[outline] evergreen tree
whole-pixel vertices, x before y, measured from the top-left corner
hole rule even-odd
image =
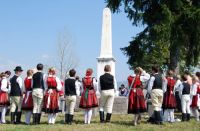
[[[123,53],[128,56],[128,63],[131,67],[140,66],[144,66],[147,68],[153,64],[163,65],[164,64],[168,65],[171,69],[175,69],[178,65],[178,61],[179,62],[185,61],[186,66],[192,65],[194,66],[198,64],[198,60],[200,55],[200,13],[200,0],[106,0],[107,5],[113,13],[120,12],[121,7],[124,6],[124,12],[127,13],[127,16],[134,26],[143,25],[145,26],[145,29],[141,32],[131,41],[129,46],[122,48]]]

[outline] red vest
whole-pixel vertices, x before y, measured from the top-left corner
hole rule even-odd
[[[48,77],[47,80],[47,84],[48,88],[56,88],[57,86],[56,78],[54,77]]]
[[[26,77],[24,81],[25,88],[26,90],[30,90],[31,88],[31,86],[32,78],[30,78]]]

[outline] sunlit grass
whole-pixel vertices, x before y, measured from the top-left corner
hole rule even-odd
[[[60,131],[64,130],[75,131],[94,131],[99,130],[108,131],[106,130],[117,131],[144,131],[170,131],[174,130],[181,131],[199,131],[200,129],[200,122],[197,122],[193,119],[189,122],[166,123],[163,124],[165,125],[154,125],[146,123],[146,119],[143,118],[140,125],[134,126],[132,125],[133,115],[113,115],[112,118],[111,123],[109,123],[103,124],[99,123],[99,116],[93,117],[92,120],[91,124],[89,125],[84,124],[83,119],[83,115],[81,114],[75,114],[74,119],[74,121],[72,125],[68,125],[64,124],[64,120],[63,122],[64,116],[60,114],[57,118],[56,124],[54,125],[48,125],[47,122],[47,116],[42,116],[42,120],[40,125],[26,125],[22,124],[18,125],[6,124],[1,124],[0,126],[0,130],[3,131],[8,131],[6,130],[13,131],[41,131],[39,130],[48,131]],[[10,117],[7,117],[7,120],[10,120]],[[21,117],[23,117],[22,121],[24,121],[24,116]]]

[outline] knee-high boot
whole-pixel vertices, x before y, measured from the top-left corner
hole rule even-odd
[[[14,124],[15,122],[15,112],[11,112],[11,124]]]
[[[106,116],[106,122],[108,122],[109,124],[111,117],[112,114],[111,113],[107,113]]]
[[[104,112],[103,111],[99,111],[100,118],[100,122],[103,123],[104,123]]]

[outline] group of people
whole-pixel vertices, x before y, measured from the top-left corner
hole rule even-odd
[[[29,126],[32,115],[32,125],[40,124],[41,112],[44,112],[48,114],[48,124],[55,124],[57,114],[59,111],[59,97],[64,96],[66,105],[65,123],[71,125],[73,121],[74,112],[77,96],[81,95],[79,107],[85,110],[84,113],[84,124],[90,124],[92,115],[92,108],[99,107],[99,115],[101,123],[110,122],[112,114],[113,106],[117,84],[114,76],[110,73],[111,69],[110,65],[105,65],[104,69],[105,73],[97,80],[93,75],[93,70],[90,68],[87,69],[85,75],[80,82],[79,78],[76,75],[76,70],[72,68],[69,72],[69,77],[64,80],[64,82],[57,77],[55,68],[50,68],[47,75],[43,73],[43,64],[40,63],[36,66],[37,70],[35,71],[31,69],[27,71],[27,76],[24,80],[20,77],[23,71],[22,67],[18,66],[14,69],[15,75],[9,79],[11,72],[7,71],[1,73],[0,80],[0,93],[1,123],[6,123],[5,116],[8,106],[10,106],[10,120],[12,124],[21,124],[21,119],[22,111],[25,111],[25,123]],[[182,117],[182,121],[189,121],[191,113],[195,116],[197,121],[199,121],[200,95],[200,71],[191,77],[187,71],[181,77],[176,75],[172,70],[168,71],[166,76],[163,76],[157,66],[153,66],[151,75],[145,71],[140,67],[135,68],[134,73],[128,77],[129,92],[128,93],[128,114],[134,114],[133,124],[137,125],[141,119],[141,114],[147,111],[147,105],[146,98],[144,94],[144,89],[146,89],[150,97],[153,108],[153,112],[149,117],[149,122],[156,124],[162,124],[163,122],[174,122],[174,109],[177,108],[177,104],[175,96],[175,92],[178,90],[181,101]],[[97,92],[100,92],[100,99],[98,102]]]
[[[21,119],[22,111],[26,112],[25,113],[25,124],[29,125],[32,115],[32,124],[35,125],[40,124],[41,115],[42,111],[48,114],[48,124],[55,124],[57,114],[59,111],[59,96],[65,96],[66,106],[65,123],[71,125],[73,120],[74,110],[76,103],[77,96],[80,96],[80,88],[82,88],[80,102],[79,107],[85,110],[84,119],[84,124],[90,124],[92,115],[92,108],[99,107],[100,117],[100,122],[110,122],[115,93],[116,83],[114,76],[110,74],[112,68],[107,64],[104,69],[105,73],[99,79],[99,83],[93,75],[93,70],[90,68],[86,70],[85,76],[82,80],[82,83],[76,75],[76,71],[72,68],[69,72],[69,77],[64,80],[63,82],[56,76],[56,72],[55,68],[49,68],[47,75],[43,73],[43,64],[39,63],[36,71],[31,69],[27,71],[27,77],[23,80],[21,77],[23,70],[21,66],[17,66],[14,70],[15,73],[13,77],[9,79],[11,72],[9,71],[2,72],[0,76],[0,97],[1,119],[0,123],[5,124],[6,122],[5,117],[7,110],[8,106],[10,106],[10,124],[21,124]],[[97,88],[100,89],[101,94],[100,103],[98,100],[97,95],[96,97]],[[104,118],[104,112],[106,112],[106,118]]]
[[[153,113],[150,114],[148,121],[154,124],[163,124],[163,122],[175,122],[174,113],[174,109],[176,109],[178,104],[177,100],[175,96],[175,92],[178,92],[179,97],[181,100],[181,104],[182,116],[182,121],[189,121],[192,113],[195,117],[198,122],[199,120],[200,97],[200,71],[191,77],[187,70],[181,77],[179,75],[175,75],[174,71],[170,70],[168,71],[166,76],[164,77],[157,66],[153,66],[151,75],[147,73],[141,68],[139,67],[134,70],[134,75],[128,77],[128,82],[130,89],[128,107],[128,114],[135,114],[134,121],[134,125],[138,124],[141,118],[141,114],[147,111],[147,104],[144,94],[143,89],[147,89],[147,94],[150,94],[148,99],[151,99],[153,109]]]

